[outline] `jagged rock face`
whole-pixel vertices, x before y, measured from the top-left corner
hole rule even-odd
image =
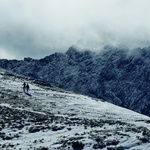
[[[51,55],[39,60],[35,60],[31,58],[25,58],[24,61],[10,60],[0,60],[0,67],[10,70],[17,73],[41,79],[47,82],[68,90],[70,90],[87,95],[94,97],[101,98],[113,103],[130,109],[141,113],[150,116],[150,91],[149,93],[150,85],[150,48],[139,48],[132,51],[132,53],[127,50],[123,49],[117,49],[110,47],[106,47],[105,50],[99,53],[94,53],[89,51],[85,51],[79,52],[76,48],[72,47],[64,54],[58,53]]]

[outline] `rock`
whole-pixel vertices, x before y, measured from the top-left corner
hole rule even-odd
[[[101,149],[106,147],[106,144],[103,142],[99,142],[93,145],[93,149]]]
[[[142,134],[144,136],[149,136],[150,138],[150,130],[146,128],[144,128]]]
[[[106,145],[108,146],[111,145],[116,145],[120,142],[117,140],[109,140],[111,141],[106,141]]]
[[[144,143],[150,142],[150,139],[149,141],[148,137],[139,137],[138,139]]]
[[[65,128],[65,126],[53,126],[51,127],[52,131],[56,131],[61,130]]]
[[[123,150],[125,149],[121,146],[117,147],[107,147],[107,150]]]
[[[41,126],[37,125],[38,126],[32,126],[28,129],[29,133],[33,133],[38,132],[46,128],[45,126]]]
[[[48,147],[40,147],[35,150],[49,150]]]
[[[72,148],[75,150],[83,150],[84,146],[85,145],[81,142],[77,141],[73,142],[72,143]]]

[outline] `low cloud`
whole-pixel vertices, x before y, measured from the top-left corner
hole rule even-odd
[[[141,1],[139,0],[73,0],[14,0],[0,0],[0,51],[1,53],[0,58],[14,58],[21,59],[27,57],[40,58],[51,54],[55,52],[66,52],[69,47],[73,45],[77,45],[82,49],[91,49],[97,51],[101,49],[104,45],[123,46],[131,48],[150,46],[150,22],[149,17],[150,9],[149,11],[150,1],[148,0]]]

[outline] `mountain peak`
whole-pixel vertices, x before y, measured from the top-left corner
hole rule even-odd
[[[29,57],[25,57],[24,60],[26,62],[31,62],[33,59]]]
[[[71,55],[75,55],[79,53],[80,53],[78,48],[74,46],[71,46],[66,53],[66,54],[70,56]]]

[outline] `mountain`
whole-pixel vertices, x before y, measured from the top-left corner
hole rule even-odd
[[[56,53],[39,60],[34,59],[30,58],[26,58],[23,60],[0,60],[0,67],[16,73],[28,76],[35,78],[40,79],[52,85],[68,90],[83,94],[89,96],[97,98],[101,98],[116,105],[124,107],[146,115],[150,116],[150,91],[149,93],[150,85],[150,47],[144,48],[138,48],[132,51],[125,49],[121,48],[117,48],[106,46],[102,52],[96,53],[89,51],[80,51],[75,47],[70,47],[66,53]]]
[[[0,150],[10,150],[14,149],[21,150],[57,150],[55,149],[64,150],[91,150],[95,149],[110,150],[141,149],[139,150],[149,149],[150,145],[150,118],[127,109],[119,107],[100,99],[91,98],[86,96],[76,94],[71,92],[67,92],[57,87],[47,85],[47,84],[39,80],[35,80],[31,78],[13,74],[4,70],[0,70]],[[29,83],[30,88],[29,93],[23,93],[23,82]]]

